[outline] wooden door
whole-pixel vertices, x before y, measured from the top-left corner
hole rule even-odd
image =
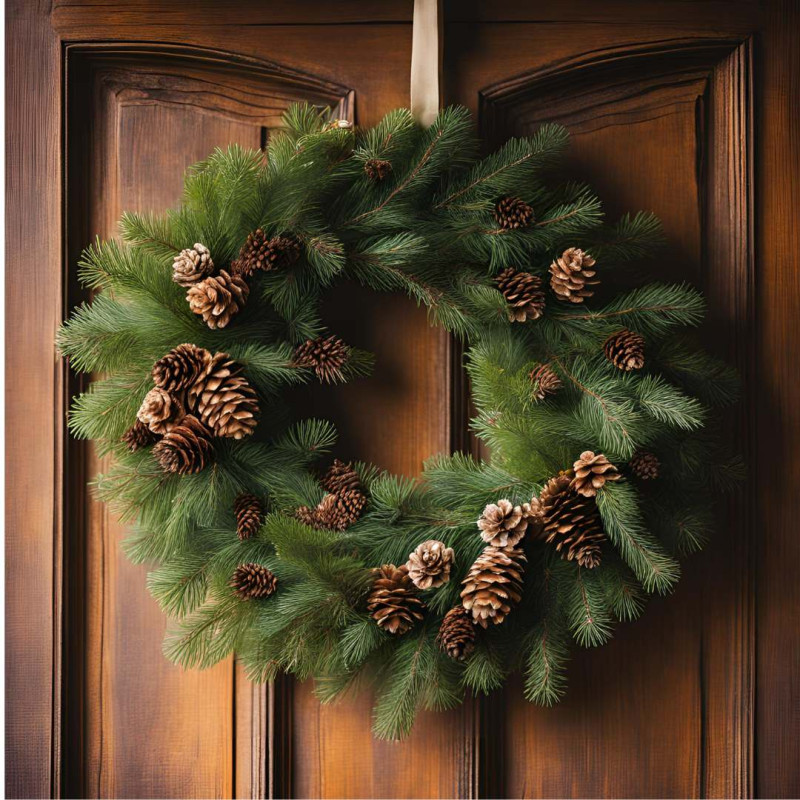
[[[574,654],[569,694],[562,706],[545,711],[525,704],[518,685],[447,714],[426,714],[402,745],[373,741],[368,696],[322,709],[307,686],[283,680],[268,688],[251,687],[231,660],[201,674],[168,665],[159,651],[165,622],[145,588],[146,567],[130,565],[121,550],[122,528],[84,489],[101,464],[89,448],[69,440],[63,427],[67,398],[79,385],[55,358],[52,340],[66,309],[82,298],[75,285],[76,255],[94,235],[111,236],[123,208],[160,210],[177,202],[183,168],[228,141],[263,147],[288,102],[305,98],[368,126],[391,108],[408,104],[412,1],[340,2],[109,0],[9,3],[7,454],[7,790],[8,796],[161,797],[792,796],[799,793],[800,671],[799,590],[790,570],[800,559],[796,460],[791,455],[800,427],[795,360],[800,236],[792,218],[800,200],[798,0],[654,0],[506,0],[502,5],[460,0],[444,8],[444,99],[471,107],[488,147],[554,119],[574,134],[569,168],[592,180],[610,213],[649,208],[664,219],[671,246],[654,265],[668,280],[691,279],[708,291],[710,310],[709,340],[737,362],[748,380],[745,402],[728,423],[750,462],[752,479],[730,509],[708,551],[691,562],[675,596],[652,602],[645,616],[601,650]],[[416,474],[424,458],[463,439],[463,393],[455,348],[404,298],[378,297],[344,285],[325,311],[338,332],[378,355],[379,368],[371,382],[318,395],[353,455],[405,474]]]

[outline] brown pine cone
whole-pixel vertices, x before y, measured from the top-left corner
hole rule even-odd
[[[456,606],[447,612],[442,621],[436,640],[442,650],[451,658],[455,660],[464,660],[473,652],[475,645],[476,631],[469,612],[462,606]]]
[[[187,415],[176,425],[153,447],[153,452],[165,472],[183,475],[200,472],[213,458],[213,446],[211,440],[211,432],[195,416]]]
[[[277,587],[278,579],[268,568],[256,563],[249,562],[238,565],[230,581],[230,585],[234,590],[235,594],[242,600],[259,599],[268,597],[274,593]]]
[[[372,571],[375,579],[368,598],[367,609],[380,627],[392,634],[403,634],[413,626],[414,622],[422,619],[425,606],[416,594],[416,590],[405,566],[398,567],[388,564]]]
[[[184,417],[185,411],[184,404],[181,398],[160,388],[154,388],[148,392],[137,414],[138,420],[147,425],[154,434],[165,434],[170,430]]]
[[[374,182],[380,182],[386,179],[392,173],[392,165],[390,161],[381,159],[372,158],[365,161],[364,170],[369,179]]]
[[[527,559],[522,550],[514,547],[495,547],[490,545],[486,547],[471,567],[466,577],[462,582],[464,588],[461,593],[463,607],[471,614],[474,623],[487,628],[490,620],[495,624],[501,624],[512,609],[521,600],[524,565]]]
[[[366,497],[359,490],[347,490],[339,493],[325,495],[317,508],[317,519],[320,526],[336,530],[343,531],[359,519],[366,505]]]
[[[563,385],[561,379],[549,364],[539,364],[530,372],[529,377],[534,387],[534,395],[535,399],[540,401],[545,400],[547,396],[555,394]]]
[[[214,266],[209,250],[202,243],[195,243],[193,248],[184,249],[173,260],[173,280],[185,289],[201,281],[213,272]]]
[[[317,529],[325,527],[320,523],[316,507],[313,509],[308,506],[301,506],[295,510],[294,517],[304,524]]]
[[[349,462],[347,464],[336,458],[328,470],[322,481],[323,487],[329,492],[336,493],[353,490],[361,490],[361,485],[360,478]]]
[[[220,352],[213,355],[207,354],[203,368],[189,389],[187,395],[189,406],[216,436],[238,439],[253,433],[257,423],[256,416],[259,412],[256,394],[243,375],[241,365],[229,358],[228,354]]]
[[[133,426],[127,430],[121,438],[131,452],[150,446],[159,440],[160,436],[152,431],[149,426],[137,419]]]
[[[245,280],[239,275],[232,275],[221,269],[218,276],[210,276],[190,287],[187,292],[187,299],[192,312],[201,316],[210,329],[225,328],[234,315],[245,305],[249,292],[249,288]]]
[[[178,346],[156,362],[152,370],[152,375],[155,386],[168,392],[174,392],[186,389],[195,379],[205,364],[210,355],[208,351],[193,344],[184,343]]]
[[[627,329],[623,329],[610,336],[604,344],[604,352],[608,360],[619,369],[625,371],[630,371],[642,368],[645,362],[644,353],[644,338],[640,335]]]
[[[532,207],[521,199],[517,197],[506,196],[497,202],[494,212],[495,218],[500,227],[507,230],[527,227],[532,223],[534,216]]]
[[[577,493],[586,497],[594,497],[599,489],[603,487],[606,481],[618,481],[621,477],[619,471],[603,454],[586,451],[581,453],[579,459],[574,462],[573,469],[575,474],[571,486]]]
[[[238,496],[234,503],[234,512],[237,522],[237,533],[240,540],[244,540],[252,538],[257,533],[264,521],[264,508],[259,498],[251,494],[243,493]]]
[[[334,383],[345,380],[342,369],[350,357],[351,349],[347,344],[334,335],[330,335],[312,340],[308,340],[297,348],[295,352],[293,362],[295,366],[314,369],[317,377],[321,382]]]
[[[281,235],[270,238],[259,228],[248,235],[247,239],[240,251],[238,259],[232,264],[232,271],[236,274],[247,278],[252,276],[256,270],[270,271],[287,269],[297,262],[301,252],[300,242],[293,236],[287,235]]]
[[[499,290],[503,295],[508,305],[508,316],[510,321],[525,322],[529,319],[534,320],[538,319],[542,316],[545,306],[545,295],[542,289],[542,282],[539,277],[526,272],[519,272],[511,268],[507,268],[495,278],[495,282]]]
[[[532,518],[538,512],[538,501],[534,500],[537,505],[535,509],[529,504],[515,506],[507,499],[499,499],[497,503],[487,505],[477,523],[484,541],[491,545],[498,547],[514,546],[524,537]]]
[[[655,479],[659,476],[660,466],[660,462],[657,456],[651,452],[643,451],[639,451],[629,460],[629,465],[633,474],[638,478],[642,480],[651,480]]]
[[[553,261],[549,269],[551,276],[550,285],[559,300],[575,303],[582,303],[586,297],[591,297],[595,290],[588,288],[599,284],[599,280],[592,280],[597,272],[591,269],[596,263],[594,258],[579,248],[569,248],[557,259]]]
[[[409,556],[406,566],[410,578],[416,587],[422,590],[439,587],[449,581],[454,555],[454,550],[443,543],[435,540],[429,540],[419,545]]]
[[[539,498],[543,514],[544,525],[541,536],[549,544],[554,544],[557,552],[567,560],[576,560],[579,565],[586,568],[593,568],[599,565],[601,558],[601,545],[606,539],[602,526],[602,521],[594,498],[581,496],[571,488],[573,474],[570,470],[550,479],[540,494]]]

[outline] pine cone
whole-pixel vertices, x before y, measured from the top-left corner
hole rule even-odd
[[[655,479],[659,476],[660,462],[657,456],[651,452],[641,451],[634,454],[629,463],[632,473],[638,478],[642,480],[650,480]]]
[[[555,394],[562,386],[562,382],[560,378],[549,364],[539,364],[530,372],[529,377],[534,387],[534,395],[535,399],[540,401],[545,400],[547,396]]]
[[[317,529],[324,527],[320,522],[316,507],[314,510],[308,506],[301,506],[295,510],[294,515],[296,519],[305,524]]]
[[[268,597],[274,593],[277,587],[278,578],[267,568],[257,563],[250,562],[238,565],[229,584],[234,590],[235,594],[242,600],[259,599]]]
[[[398,567],[389,564],[372,571],[375,578],[368,600],[367,609],[380,627],[392,634],[402,634],[408,631],[415,622],[423,619],[424,604],[416,595],[416,591],[405,566]]]
[[[322,481],[323,487],[329,492],[336,493],[353,490],[361,490],[361,485],[360,478],[349,462],[347,464],[336,458],[328,470]]]
[[[160,388],[154,388],[148,392],[137,414],[138,420],[147,425],[154,434],[165,434],[170,430],[184,417],[185,411],[182,399]]]
[[[509,321],[524,322],[529,319],[536,320],[542,316],[545,306],[545,295],[541,287],[543,283],[539,277],[526,272],[519,272],[511,268],[506,268],[495,280],[496,284],[508,304]]]
[[[429,540],[419,545],[409,556],[406,566],[410,578],[416,587],[422,590],[439,587],[449,581],[454,555],[454,550],[443,543],[435,540]]]
[[[507,230],[528,227],[534,219],[533,208],[520,198],[507,196],[498,201],[495,208],[494,215],[496,220],[500,227]]]
[[[644,355],[644,338],[640,335],[627,329],[623,329],[610,336],[604,344],[604,351],[607,359],[620,370],[630,371],[642,368],[645,362]]]
[[[260,412],[255,392],[241,373],[242,367],[226,354],[221,352],[213,355],[206,354],[204,367],[188,391],[188,402],[190,407],[213,432],[217,436],[238,439],[253,433],[257,423],[256,415]]]
[[[462,605],[472,616],[473,622],[487,628],[490,619],[494,624],[501,624],[512,609],[521,600],[524,565],[527,559],[521,549],[513,547],[495,547],[490,545],[486,547],[471,567],[466,577],[462,582],[464,588],[461,593]]]
[[[330,335],[307,341],[296,349],[294,356],[293,363],[299,367],[313,368],[320,382],[334,383],[345,380],[342,369],[350,357],[351,349],[348,345],[334,335]]]
[[[471,654],[475,645],[476,631],[469,612],[462,606],[457,606],[446,613],[442,621],[436,640],[442,650],[451,658],[455,660],[463,660]]]
[[[127,430],[121,438],[131,452],[150,446],[159,440],[160,436],[152,431],[149,426],[137,419],[133,426]]]
[[[380,182],[386,179],[392,172],[392,165],[390,161],[381,159],[371,158],[365,162],[364,170],[369,179],[374,182]]]
[[[501,499],[495,504],[487,505],[477,523],[484,541],[493,546],[499,547],[514,546],[522,539],[526,532],[531,519],[538,511],[538,500],[531,501],[537,504],[534,508],[529,504],[515,506],[507,499]]]
[[[606,540],[599,511],[594,498],[581,496],[570,487],[574,475],[569,470],[550,480],[540,494],[539,498],[543,514],[544,525],[541,536],[549,544],[555,544],[556,551],[566,560],[576,560],[578,564],[586,568],[593,568],[599,565],[601,558],[601,545]]]
[[[344,119],[333,119],[327,122],[323,130],[327,131],[338,130],[351,130],[354,128],[354,124],[350,120]]]
[[[197,377],[210,355],[208,351],[193,344],[184,343],[178,346],[156,362],[152,370],[152,375],[155,386],[168,392],[174,392],[186,389]]]
[[[338,493],[325,495],[317,508],[317,521],[319,526],[336,530],[343,531],[359,519],[366,505],[367,499],[359,490],[348,490]]]
[[[550,286],[560,300],[575,303],[582,303],[586,297],[590,297],[594,294],[594,290],[586,287],[598,285],[600,280],[592,280],[597,272],[591,269],[595,264],[595,259],[579,248],[569,248],[556,260],[552,262],[549,270],[551,275]]]
[[[232,264],[232,271],[236,274],[246,278],[250,277],[258,270],[268,271],[288,269],[298,260],[301,250],[300,242],[294,237],[287,235],[280,235],[268,239],[263,230],[259,228],[248,235],[247,239],[240,251],[238,259]]]
[[[176,425],[153,447],[153,452],[165,472],[183,475],[200,472],[213,457],[213,446],[211,440],[211,433],[195,416],[187,415]]]
[[[234,512],[237,522],[237,533],[240,540],[244,540],[252,538],[257,533],[264,521],[264,508],[259,498],[251,494],[243,493],[238,496],[234,503]]]
[[[602,454],[596,454],[591,451],[584,451],[573,465],[575,476],[570,487],[585,497],[594,497],[599,489],[603,487],[606,481],[617,481],[622,477],[616,467]]]
[[[181,286],[187,288],[201,281],[213,272],[214,266],[209,250],[202,243],[195,243],[193,248],[184,249],[173,259],[173,280]]]
[[[225,328],[234,315],[245,305],[249,292],[248,285],[242,277],[238,275],[233,276],[221,269],[218,276],[210,276],[190,287],[187,292],[187,299],[192,312],[201,316],[210,329]]]

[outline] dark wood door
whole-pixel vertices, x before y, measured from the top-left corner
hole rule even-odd
[[[751,463],[751,480],[723,519],[715,542],[690,564],[674,597],[653,601],[644,617],[601,650],[576,653],[570,669],[570,693],[562,706],[544,711],[525,704],[518,685],[447,714],[424,714],[409,741],[392,745],[372,740],[369,696],[322,709],[306,685],[251,686],[231,660],[203,673],[182,671],[165,662],[159,649],[165,622],[145,587],[146,567],[129,564],[121,550],[122,526],[84,490],[102,464],[89,448],[67,440],[63,410],[77,384],[56,361],[51,341],[67,307],[81,298],[74,281],[77,253],[95,235],[112,236],[122,209],[160,210],[177,202],[183,168],[228,141],[262,147],[288,102],[305,98],[369,126],[389,109],[408,104],[412,0],[326,3],[242,0],[39,2],[9,3],[8,291],[7,746],[9,796],[317,797],[632,796],[792,796],[800,793],[796,746],[800,725],[798,583],[790,571],[800,558],[793,446],[800,435],[795,357],[800,240],[794,218],[800,197],[798,1],[667,0],[452,2],[444,10],[444,100],[471,107],[488,147],[554,119],[573,133],[570,168],[595,184],[610,213],[648,208],[663,218],[671,245],[654,265],[667,280],[691,279],[708,291],[710,311],[709,341],[736,361],[746,376],[746,400],[728,425]],[[332,297],[326,313],[349,341],[378,353],[378,372],[369,383],[319,395],[340,428],[352,455],[413,476],[424,458],[461,440],[463,398],[455,348],[404,298],[375,297],[345,285]]]

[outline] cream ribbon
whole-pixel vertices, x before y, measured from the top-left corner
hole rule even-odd
[[[440,12],[440,0],[415,0],[413,15],[410,96],[411,111],[415,119],[423,126],[429,126],[434,120],[440,108],[441,36],[442,18]]]

